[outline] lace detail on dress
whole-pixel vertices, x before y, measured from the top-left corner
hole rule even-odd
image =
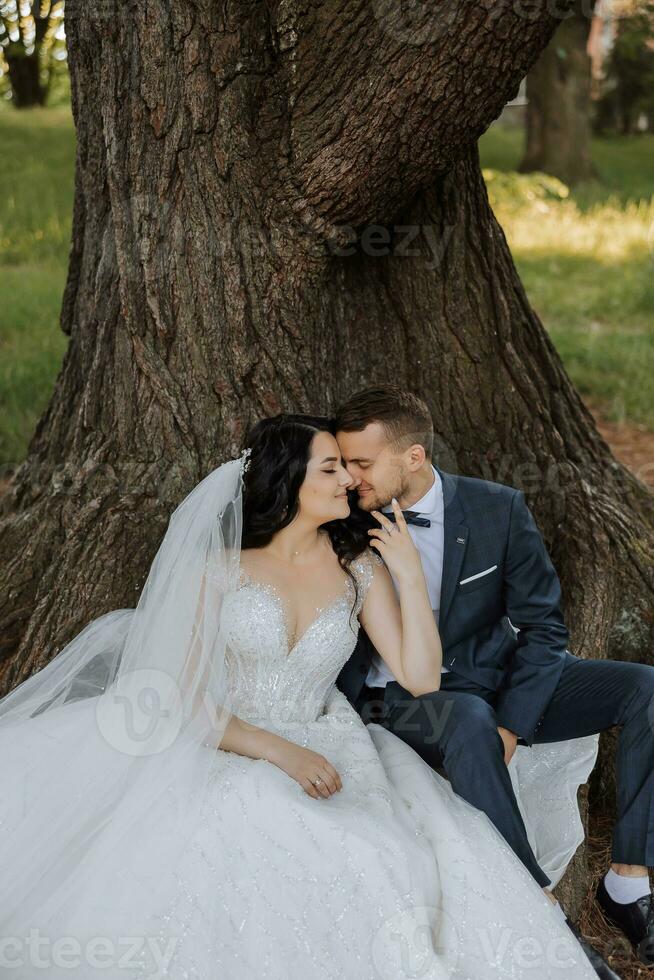
[[[332,600],[315,608],[316,616],[305,628],[302,633],[291,642],[289,635],[288,624],[286,613],[287,603],[281,592],[273,583],[257,580],[251,577],[247,571],[241,567],[239,574],[239,581],[241,586],[249,585],[265,592],[275,601],[279,603],[284,624],[286,645],[289,657],[325,611],[331,608],[331,606],[341,602],[346,596],[352,598],[352,584],[349,578],[345,581],[343,592]]]
[[[356,610],[356,615],[358,616],[363,605],[367,593],[373,578],[375,564],[383,564],[382,558],[369,546],[350,566],[357,579],[359,587],[359,593]]]
[[[284,598],[272,583],[256,580],[241,566],[238,587],[225,596],[221,625],[226,637],[226,660],[233,713],[266,728],[283,726],[286,722],[313,721],[322,713],[328,695],[340,671],[355,648],[359,628],[358,617],[374,573],[374,560],[379,558],[370,548],[363,553],[351,562],[350,568],[357,582],[358,594],[355,601],[354,584],[349,577],[345,580],[343,593],[316,610],[316,615],[296,641],[290,642]]]

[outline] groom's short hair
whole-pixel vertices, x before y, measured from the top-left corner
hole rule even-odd
[[[434,437],[433,421],[427,404],[419,397],[396,385],[384,384],[360,391],[350,398],[336,410],[334,421],[336,431],[350,432],[363,430],[373,422],[379,423],[385,431],[394,451],[401,452],[411,445],[417,443],[423,446],[427,459],[432,460]]]

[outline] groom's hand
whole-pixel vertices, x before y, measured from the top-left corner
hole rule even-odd
[[[518,739],[518,735],[508,729],[498,726],[498,731],[504,744],[504,760],[506,765],[508,765],[515,751]]]

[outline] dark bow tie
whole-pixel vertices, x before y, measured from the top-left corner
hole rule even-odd
[[[417,512],[411,510],[401,511],[407,524],[411,524],[423,527],[430,527],[431,523],[430,519],[423,517]],[[384,512],[384,516],[393,522],[396,520],[395,515],[392,511],[388,513]]]

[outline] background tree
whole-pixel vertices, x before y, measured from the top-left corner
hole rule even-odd
[[[173,507],[212,467],[239,452],[245,430],[257,417],[282,410],[331,411],[339,400],[370,382],[393,380],[426,397],[435,420],[438,462],[446,469],[487,477],[525,489],[562,579],[572,649],[583,656],[651,660],[653,633],[653,497],[613,457],[569,380],[520,283],[504,236],[490,208],[475,142],[510,99],[558,25],[547,0],[521,7],[512,0],[404,5],[386,0],[326,0],[319,4],[251,0],[90,4],[69,0],[66,22],[78,143],[73,239],[60,325],[71,338],[52,399],[0,504],[0,682],[6,691],[44,665],[90,620],[109,609],[134,605]],[[585,888],[580,857],[566,879],[570,909]],[[612,769],[603,761],[598,777],[610,787]]]
[[[10,96],[16,108],[23,108],[45,104],[57,63],[65,58],[66,53],[63,29],[64,0],[35,0],[25,3],[20,0],[0,0],[0,83],[0,92],[8,85]]]
[[[591,63],[587,50],[590,22],[594,0],[575,0],[572,8],[561,22],[553,38],[527,76],[526,92],[527,96],[525,153],[519,168],[521,172],[542,171],[554,175],[567,184],[573,184],[595,176],[590,154],[591,114]]]
[[[638,125],[642,116],[646,119],[646,128],[651,130],[654,126],[654,4],[648,0],[630,0],[622,3],[617,23],[615,41],[609,56],[602,84],[602,94],[598,108],[598,129],[613,128],[624,134],[632,134],[638,131]]]

